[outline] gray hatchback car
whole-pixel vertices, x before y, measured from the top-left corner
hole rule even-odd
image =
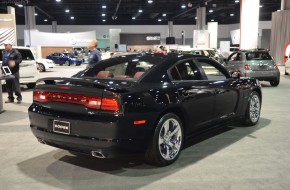
[[[259,50],[241,50],[231,54],[228,58],[226,62],[226,66],[230,73],[237,72],[238,72],[241,77],[251,77],[256,78],[259,80],[265,81],[269,81],[272,87],[273,86],[278,86],[278,85],[280,81],[280,74],[279,70],[274,61],[268,52],[269,51]]]

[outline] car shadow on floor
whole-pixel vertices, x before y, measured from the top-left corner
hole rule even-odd
[[[270,124],[270,120],[261,117],[259,124],[253,127],[243,127],[236,125],[231,125],[213,130],[203,134],[187,142],[177,161],[171,165],[164,167],[157,167],[146,164],[142,156],[133,156],[125,158],[111,159],[99,159],[87,156],[75,156],[63,150],[55,150],[24,161],[18,164],[20,171],[31,178],[54,187],[63,188],[63,186],[70,189],[77,189],[81,188],[88,189],[113,189],[118,187],[118,184],[122,184],[122,188],[127,189],[136,189],[142,187],[171,175],[189,166],[195,165],[198,162],[232,145],[238,141],[246,137],[251,138],[256,138],[253,133],[264,128]],[[127,180],[133,180],[135,183],[130,182]]]

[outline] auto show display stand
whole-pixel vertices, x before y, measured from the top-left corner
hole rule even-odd
[[[16,78],[12,75],[7,75],[9,76],[0,76],[0,114],[4,112],[5,110],[3,109],[3,105],[2,90],[2,80],[8,80]]]

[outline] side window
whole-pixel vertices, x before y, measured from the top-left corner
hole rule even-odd
[[[231,61],[242,61],[242,57],[241,53],[233,53],[229,58],[228,60]]]
[[[204,62],[199,62],[199,63],[204,71],[205,75],[207,76],[208,80],[225,80],[227,78],[219,69],[212,65],[208,63]]]
[[[196,75],[197,71],[196,73],[192,68],[190,63],[188,62],[182,62],[171,69],[170,72],[169,72],[173,80],[196,80],[199,78]]]
[[[201,51],[199,50],[195,50],[194,52],[193,50],[193,55],[203,55]]]
[[[205,56],[210,56],[209,52],[205,50],[206,51],[203,51]]]

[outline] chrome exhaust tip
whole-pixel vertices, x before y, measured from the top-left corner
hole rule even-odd
[[[37,138],[39,139],[37,139],[40,143],[45,144],[47,143],[42,139]]]
[[[101,152],[97,151],[91,151],[91,155],[94,157],[101,158],[105,158],[105,157]]]

